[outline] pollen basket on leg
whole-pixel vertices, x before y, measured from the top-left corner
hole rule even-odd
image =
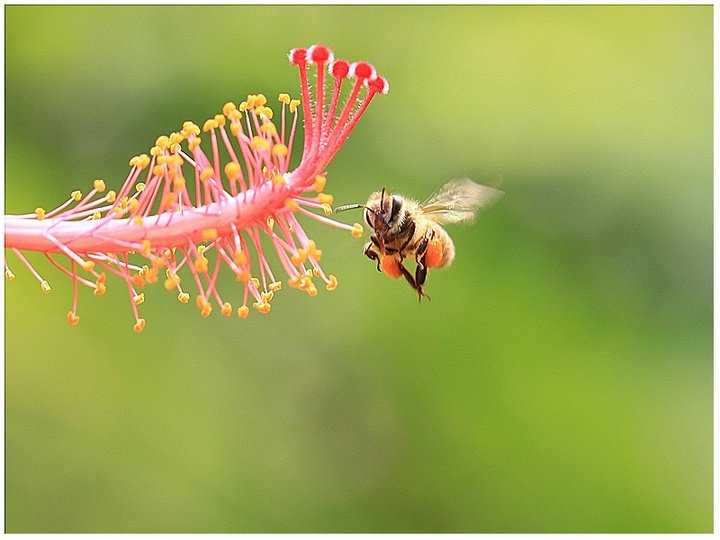
[[[87,182],[87,190],[74,189],[65,201],[51,209],[39,207],[28,214],[5,216],[6,246],[35,280],[45,294],[53,290],[49,282],[23,253],[32,251],[44,253],[51,266],[72,282],[72,298],[66,318],[71,327],[80,323],[79,302],[88,288],[94,296],[102,296],[113,283],[126,289],[131,316],[129,326],[138,333],[147,327],[141,312],[145,298],[142,288],[159,281],[184,305],[193,297],[202,318],[216,312],[230,317],[236,304],[239,318],[245,318],[253,310],[266,315],[283,282],[313,297],[318,293],[318,284],[333,291],[339,282],[321,266],[322,251],[306,233],[300,220],[310,220],[350,232],[353,237],[361,237],[363,228],[331,219],[333,196],[326,192],[328,166],[377,94],[387,93],[387,84],[369,63],[337,60],[328,47],[316,45],[290,51],[290,62],[298,68],[300,80],[299,98],[281,93],[274,108],[263,94],[250,94],[237,103],[229,100],[218,112],[199,124],[187,120],[174,132],[158,137],[151,148],[129,160],[129,173],[115,190],[108,180],[96,179]],[[232,290],[220,290],[219,277],[223,271],[234,273],[238,286]],[[302,152],[297,168],[291,169],[293,152]],[[17,277],[6,263],[6,279]],[[298,148],[302,128],[302,150]]]

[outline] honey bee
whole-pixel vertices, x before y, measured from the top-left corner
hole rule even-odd
[[[403,277],[418,294],[418,299],[429,297],[424,290],[428,269],[438,269],[450,266],[455,256],[454,243],[443,226],[452,223],[472,222],[478,210],[490,207],[505,194],[501,190],[476,183],[468,178],[449,181],[421,203],[398,194],[390,194],[385,188],[370,195],[366,204],[351,204],[335,208],[336,212],[359,208],[364,208],[364,218],[372,231],[369,242],[364,246],[363,254],[375,262],[378,270],[393,278]],[[405,266],[405,259],[414,259],[416,267],[413,275]]]

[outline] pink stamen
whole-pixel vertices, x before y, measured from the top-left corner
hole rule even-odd
[[[158,280],[158,273],[167,272],[166,289],[179,292],[178,300],[188,303],[177,273],[187,266],[198,293],[198,305],[204,317],[210,314],[209,300],[215,299],[224,315],[229,315],[229,307],[218,289],[220,270],[226,266],[243,284],[241,317],[246,317],[248,297],[253,296],[257,310],[267,314],[273,293],[281,288],[261,242],[261,232],[268,236],[283,271],[291,281],[313,296],[317,291],[311,281],[314,275],[333,288],[338,282],[325,274],[318,260],[320,254],[301,226],[297,214],[360,236],[361,226],[341,223],[322,215],[328,208],[321,197],[302,195],[312,186],[321,191],[328,164],[350,135],[376,94],[387,92],[387,84],[368,63],[336,60],[329,48],[319,44],[306,49],[292,49],[289,61],[298,67],[301,99],[297,102],[283,95],[279,131],[272,123],[272,114],[263,95],[251,95],[239,110],[232,102],[204,125],[204,131],[187,121],[180,132],[158,138],[149,155],[134,156],[119,192],[106,191],[104,182],[98,180],[85,197],[74,191],[71,198],[47,213],[41,208],[32,213],[4,217],[5,243],[47,292],[51,289],[22,251],[42,252],[53,266],[72,281],[72,308],[67,321],[78,324],[79,284],[101,295],[105,287],[105,276],[92,269],[95,264],[126,283],[137,332],[146,326],[136,307],[145,299],[136,289]],[[298,102],[303,112],[304,146],[299,165],[290,171],[298,122]],[[341,92],[345,78],[355,79],[349,95],[343,102]],[[332,90],[325,94],[326,72],[333,78]],[[314,64],[316,75],[313,86],[309,79],[308,66]],[[217,132],[229,159],[223,164]],[[59,253],[69,261],[69,269],[54,258]],[[285,118],[287,103],[293,120]],[[6,277],[15,277],[6,264]],[[186,185],[184,168],[192,186]],[[224,127],[231,126],[232,139]],[[143,184],[139,179],[147,167]],[[143,257],[152,267],[142,265]]]

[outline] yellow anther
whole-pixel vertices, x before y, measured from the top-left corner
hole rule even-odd
[[[192,151],[196,149],[201,143],[201,138],[199,137],[194,137],[193,139],[189,140],[188,146],[190,151]]]
[[[262,117],[264,117],[270,120],[273,118],[274,114],[273,110],[269,107],[265,106],[261,106],[257,108],[257,113]]]
[[[272,292],[276,292],[281,290],[282,288],[282,282],[278,281],[274,281],[276,282],[271,282],[268,286],[269,290]]]
[[[204,123],[203,128],[203,132],[209,132],[213,129],[218,128],[218,124],[216,120],[212,119],[209,119]]]
[[[133,224],[137,225],[138,226],[142,226],[144,223],[144,221],[142,217],[140,216],[137,216],[133,217]]]
[[[107,279],[107,277],[105,273],[100,273],[97,278],[97,283],[105,283]]]
[[[272,155],[279,157],[283,157],[287,155],[288,153],[288,149],[286,145],[280,143],[273,145],[272,151]]]
[[[138,166],[139,162],[139,156],[135,155],[137,156],[133,156],[129,161],[129,166],[134,167]],[[151,148],[151,152],[152,154],[152,150]]]
[[[176,132],[172,132],[169,138],[170,146],[181,143],[183,141],[184,137],[181,133]]]
[[[285,207],[286,207],[293,211],[297,211],[300,207],[296,200],[288,198],[285,203]]]
[[[70,326],[77,326],[80,320],[80,317],[75,313],[71,311],[70,310],[67,314],[67,320]]]
[[[213,228],[210,228],[202,230],[202,237],[203,241],[211,241],[216,239],[218,235],[217,229]]]
[[[226,317],[230,317],[232,314],[232,307],[230,303],[226,302],[222,306],[221,310],[221,314]]]
[[[91,220],[97,220],[101,218],[101,212],[99,211],[95,211],[91,216]]]
[[[6,267],[5,270],[5,275],[6,279],[10,280],[10,281],[14,280],[16,276],[15,275],[10,269]]]
[[[169,137],[165,136],[161,136],[156,139],[155,145],[159,147],[162,150],[166,150],[170,143],[170,141]]]
[[[214,173],[213,169],[209,167],[202,170],[202,171],[200,175],[200,180],[203,182],[208,182],[206,181],[213,177]]]
[[[105,294],[107,289],[105,284],[101,282],[96,282],[95,287],[92,293],[96,296],[101,296]]]
[[[305,249],[301,248],[291,257],[291,261],[294,265],[299,266],[304,263],[307,257],[307,252]]]
[[[168,157],[168,163],[172,166],[179,167],[183,165],[183,159],[181,156],[177,155],[173,155]]]
[[[180,278],[176,275],[171,275],[165,280],[164,285],[165,289],[169,291],[170,291],[176,288],[180,283]]]
[[[84,270],[89,272],[90,271],[95,267],[95,262],[90,260],[86,260],[81,265],[83,269]]]
[[[285,183],[285,179],[283,175],[279,173],[275,173],[272,178],[273,183],[276,185],[281,185]]]
[[[310,240],[306,248],[308,252],[308,256],[318,261],[321,259],[322,254],[322,250],[317,249],[315,245],[314,241]]]
[[[250,280],[256,289],[259,288],[260,283],[258,278],[252,277]]]
[[[51,288],[48,282],[44,280],[40,282],[40,285],[42,292],[46,294],[50,292],[51,290]]]
[[[250,272],[246,270],[240,271],[237,275],[236,279],[240,282],[246,284],[250,281],[251,277]]]
[[[200,313],[203,318],[208,318],[212,312],[212,306],[208,303],[206,303],[201,309]]]
[[[190,303],[189,302],[190,295],[189,294],[185,292],[180,292],[177,297],[179,302],[180,302],[184,304]]]
[[[96,179],[93,183],[93,188],[98,192],[104,192],[106,188],[106,185],[104,181],[100,179]]]
[[[159,177],[163,176],[165,171],[165,167],[161,165],[156,165],[155,167],[154,165],[152,172],[153,176]]]
[[[246,319],[248,317],[249,313],[249,309],[246,305],[242,305],[244,306],[240,306],[237,310],[237,313],[238,317],[242,319]]]
[[[351,234],[353,237],[358,239],[363,237],[363,229],[362,225],[358,223],[354,223],[352,227]]]
[[[264,94],[259,94],[255,96],[255,106],[262,106],[266,105],[267,101],[267,99]]]
[[[139,305],[143,303],[145,298],[144,295],[144,293],[139,293],[133,297],[133,302],[135,305]]]
[[[182,147],[181,147],[180,143],[175,143],[170,145],[170,152],[171,152],[176,155],[177,154],[180,152]]]
[[[268,303],[273,299],[274,295],[273,291],[269,291],[261,293],[261,297],[263,302]]]
[[[266,223],[269,229],[272,231],[275,222],[273,218],[270,216],[266,219]]]
[[[156,283],[158,278],[158,274],[157,270],[153,269],[149,269],[151,270],[146,271],[143,276],[146,281],[151,284]]]
[[[289,103],[289,111],[294,114],[297,110],[298,105],[300,105],[300,100],[296,99],[292,99]]]
[[[219,114],[214,116],[214,119],[218,127],[226,125],[225,124],[225,116],[221,114]]]
[[[330,215],[334,212],[333,211],[332,207],[328,204],[326,203],[327,204],[322,204],[321,207],[325,215]]]
[[[197,248],[197,250],[198,254],[202,255],[205,251],[206,250],[206,246],[202,245],[199,245]]]
[[[228,117],[232,122],[241,120],[242,114],[238,109],[231,111],[228,116]]]
[[[272,122],[267,122],[263,124],[262,123],[261,128],[260,128],[262,132],[269,135],[273,135],[277,133],[277,130],[275,126]]]
[[[130,212],[135,213],[138,209],[140,205],[139,201],[137,199],[133,198],[128,200],[128,207],[130,211]]]
[[[232,123],[230,127],[231,134],[237,137],[242,131],[241,125],[238,121],[238,123]]]
[[[36,208],[34,213],[35,213],[37,219],[39,220],[43,220],[45,217],[46,213],[44,209],[40,207],[39,207],[37,208]]]
[[[256,151],[263,150],[268,150],[270,145],[267,140],[259,136],[254,136],[251,141],[251,148]]]
[[[313,190],[319,193],[321,193],[325,188],[327,180],[325,176],[324,176],[319,175],[315,177],[313,185]]]
[[[182,132],[186,137],[191,134],[195,135],[199,135],[201,129],[194,123],[189,121],[183,122],[183,127]]]
[[[233,161],[226,163],[224,170],[227,177],[231,180],[235,180],[240,176],[241,172],[241,168],[239,164]]]
[[[208,268],[208,259],[202,256],[195,260],[195,270],[200,273],[202,273],[207,272]]]
[[[178,190],[182,190],[185,186],[186,182],[183,176],[178,176],[173,179],[173,186]]]
[[[238,106],[238,110],[241,111],[245,111],[248,109],[248,105],[247,101],[242,101]]]
[[[222,111],[225,116],[229,116],[233,111],[237,110],[237,106],[232,102],[228,102],[223,106]]]
[[[200,309],[205,305],[207,304],[207,301],[205,297],[201,295],[197,295],[199,296],[196,296],[196,305],[198,309]]]
[[[82,192],[78,190],[76,190],[71,193],[71,197],[74,201],[79,202],[82,198]]]
[[[334,196],[330,194],[323,193],[319,193],[317,196],[317,200],[322,204],[327,204],[332,205],[334,201]]]
[[[247,257],[245,253],[241,250],[239,249],[235,251],[234,256],[234,260],[237,266],[242,267],[247,263]]]
[[[271,305],[269,303],[265,302],[259,302],[261,303],[255,302],[257,303],[253,303],[253,307],[259,312],[263,314],[267,314],[269,313],[271,309]]]
[[[151,250],[152,246],[150,240],[146,239],[142,240],[142,245],[141,252],[144,257],[149,258],[151,254]]]
[[[317,288],[314,284],[310,283],[307,287],[306,290],[307,294],[311,297],[313,297],[317,296],[318,292]]]
[[[278,101],[283,104],[286,105],[290,103],[290,96],[286,93],[280,93],[278,96]]]
[[[137,333],[139,333],[143,331],[146,325],[146,321],[142,318],[138,318],[133,326],[133,330]]]
[[[326,285],[326,290],[330,291],[334,291],[337,287],[338,283],[336,276],[335,276],[331,274],[327,276],[329,281]]]
[[[171,156],[165,155],[161,155],[157,157],[156,162],[159,165],[163,165],[167,164],[170,157]]]

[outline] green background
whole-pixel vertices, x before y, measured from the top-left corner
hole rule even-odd
[[[81,296],[79,327],[66,325],[71,284],[39,261],[55,290],[46,297],[10,253],[17,280],[6,284],[6,528],[15,531],[711,531],[712,525],[712,7],[479,7],[7,7],[6,18],[6,213],[23,213],[61,201],[99,176],[118,187],[127,173],[127,160],[188,119],[200,122],[249,92],[297,92],[296,71],[287,65],[286,50],[323,41],[342,57],[370,59],[392,84],[390,96],[379,98],[329,169],[328,188],[338,202],[357,202],[382,185],[421,199],[449,177],[467,175],[482,182],[501,177],[508,196],[473,226],[452,228],[458,252],[453,268],[429,275],[431,302],[420,305],[409,287],[378,274],[349,235],[310,222],[306,227],[324,250],[323,266],[340,277],[339,290],[311,299],[291,289],[279,294],[268,317],[201,319],[193,306],[182,306],[158,284],[145,289],[146,332],[135,336],[124,287],[112,279],[106,297]],[[227,275],[223,289],[236,306],[240,290]]]

